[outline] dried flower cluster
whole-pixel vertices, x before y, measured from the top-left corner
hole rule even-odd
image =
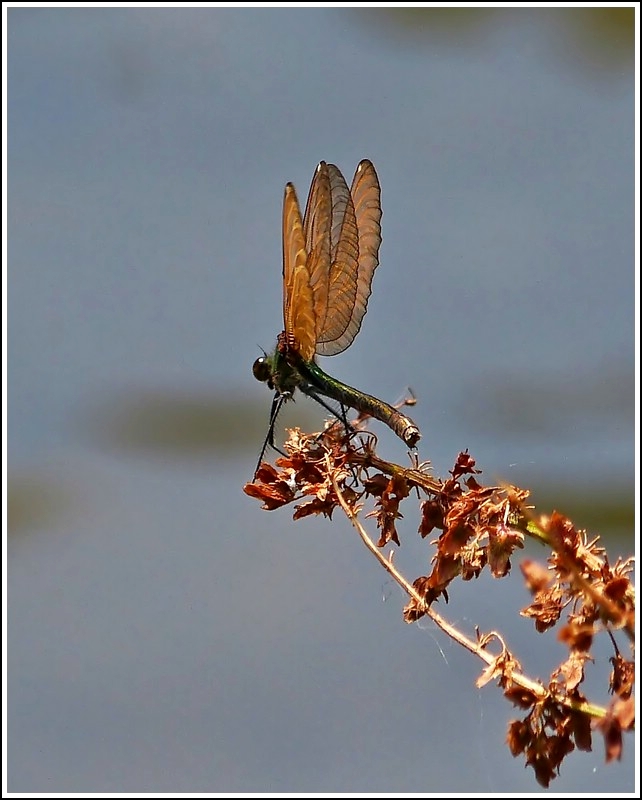
[[[294,519],[321,513],[329,518],[337,507],[343,509],[368,548],[411,598],[402,613],[407,623],[429,615],[442,630],[486,663],[477,685],[495,681],[511,704],[527,713],[509,724],[507,743],[514,756],[522,754],[543,787],[556,777],[564,758],[575,749],[590,750],[594,730],[604,738],[607,762],[621,757],[623,732],[634,729],[634,660],[624,657],[615,641],[618,635],[633,650],[635,623],[635,593],[630,578],[634,559],[618,560],[611,566],[605,551],[558,512],[537,518],[526,502],[529,492],[512,486],[484,487],[478,482],[474,459],[466,452],[460,453],[448,479],[438,481],[422,467],[406,468],[381,460],[374,451],[375,436],[355,433],[334,422],[322,434],[305,435],[295,428],[285,446],[286,454],[276,460],[276,467],[262,463],[253,482],[244,486],[245,493],[263,501],[263,507],[272,510],[296,501]],[[532,537],[547,545],[550,554],[545,565],[526,559],[519,565],[533,602],[519,613],[533,620],[536,633],[558,626],[558,638],[568,648],[568,657],[544,681],[528,678],[498,632],[468,637],[436,613],[431,605],[441,596],[447,601],[449,588],[454,579],[471,580],[487,568],[496,579],[508,576],[514,551],[523,547],[525,537]],[[389,541],[399,545],[400,504],[416,493],[421,499],[420,537],[435,535],[431,571],[410,583],[380,551]],[[608,635],[613,650],[609,688],[614,697],[608,708],[590,703],[580,689],[595,637]],[[374,498],[374,509],[366,516],[374,518],[380,533],[377,543],[372,541],[357,518],[367,497]]]

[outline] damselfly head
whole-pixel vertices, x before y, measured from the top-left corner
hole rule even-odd
[[[271,377],[271,371],[267,356],[263,356],[258,358],[257,358],[253,364],[252,371],[255,378],[262,382],[267,382],[270,389],[273,388]]]

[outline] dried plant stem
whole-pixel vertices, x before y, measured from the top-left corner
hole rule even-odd
[[[293,430],[275,467],[262,462],[253,482],[243,487],[247,495],[262,500],[264,509],[273,510],[295,502],[294,520],[321,513],[329,518],[339,505],[370,552],[409,598],[402,617],[409,624],[427,615],[444,634],[481,660],[484,666],[476,682],[478,689],[492,681],[501,689],[505,698],[523,714],[508,724],[506,743],[513,756],[523,756],[540,785],[547,787],[558,774],[563,761],[573,750],[590,751],[595,731],[603,738],[607,763],[622,758],[623,736],[635,728],[635,658],[632,645],[635,631],[635,589],[631,580],[634,557],[618,558],[612,565],[597,536],[592,540],[560,511],[535,517],[527,489],[509,485],[483,486],[476,477],[481,473],[468,450],[459,453],[447,478],[434,478],[423,464],[405,468],[377,457],[374,437],[353,442],[353,432],[335,425],[316,435]],[[433,610],[433,604],[443,597],[447,602],[452,581],[476,579],[486,569],[495,578],[504,578],[511,573],[511,560],[529,536],[546,546],[549,553],[545,564],[523,557],[518,565],[532,600],[519,614],[532,621],[538,635],[557,627],[557,639],[567,647],[568,656],[543,679],[527,677],[499,631],[464,633]],[[396,522],[401,519],[400,504],[416,491],[422,515],[417,533],[423,538],[435,535],[429,573],[408,582],[383,550],[388,543],[401,544]],[[613,645],[607,689],[614,695],[607,707],[590,703],[581,689],[587,663],[596,661],[590,652],[596,637],[606,632]],[[374,509],[367,515],[376,519],[379,541],[372,539],[358,518],[362,497],[374,498]],[[630,640],[631,654],[619,651],[614,634],[619,631]]]
[[[492,681],[501,689],[505,698],[523,714],[508,724],[506,743],[513,756],[523,756],[540,785],[547,787],[558,774],[563,761],[573,750],[590,751],[595,731],[603,738],[607,763],[622,758],[623,736],[635,728],[635,659],[633,648],[635,625],[635,589],[631,580],[634,557],[618,558],[612,565],[597,536],[590,542],[585,530],[578,530],[570,518],[557,511],[535,517],[527,489],[509,485],[485,486],[476,478],[481,473],[468,450],[459,453],[447,478],[434,478],[423,464],[405,468],[377,457],[374,436],[354,443],[353,432],[332,424],[321,434],[305,434],[294,428],[275,467],[262,462],[253,482],[243,487],[247,495],[262,500],[264,509],[273,510],[295,502],[294,520],[321,513],[329,518],[339,505],[370,552],[409,598],[402,617],[409,624],[427,615],[444,634],[481,660],[484,666],[476,682],[478,689]],[[476,579],[485,569],[498,579],[510,575],[512,558],[528,536],[545,545],[549,552],[545,565],[531,558],[520,558],[519,568],[532,600],[518,614],[533,621],[534,632],[541,634],[557,626],[557,638],[567,649],[567,657],[543,679],[527,677],[499,631],[464,633],[433,610],[433,603],[447,597],[452,582]],[[400,544],[397,522],[401,519],[400,504],[416,491],[422,517],[417,531],[421,538],[436,536],[429,544],[435,547],[428,573],[408,582],[383,550],[388,543]],[[607,689],[614,696],[607,707],[590,703],[581,689],[594,640],[606,632],[613,645]],[[358,518],[362,497],[373,497],[375,507],[367,516],[376,519],[379,541],[372,539]],[[619,651],[614,634],[619,631],[629,639],[631,654]]]

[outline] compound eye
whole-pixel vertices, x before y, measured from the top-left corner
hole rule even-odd
[[[266,382],[270,380],[270,369],[266,357],[260,357],[255,360],[252,369],[254,377],[261,382]]]

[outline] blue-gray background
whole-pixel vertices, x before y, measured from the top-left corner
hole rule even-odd
[[[265,429],[271,395],[249,372],[261,346],[270,348],[281,326],[281,197],[287,179],[305,195],[317,161],[333,160],[349,178],[361,157],[373,159],[383,187],[383,246],[367,318],[352,349],[323,365],[336,376],[393,402],[410,383],[420,401],[412,413],[423,430],[421,453],[442,476],[467,446],[488,479],[532,487],[537,508],[571,511],[615,553],[632,549],[634,324],[632,11],[357,12],[349,9],[9,10],[9,603],[9,788],[13,791],[536,791],[533,775],[504,748],[506,724],[515,714],[494,687],[473,688],[481,665],[428,625],[404,626],[401,593],[391,586],[342,516],[294,524],[288,509],[268,514],[244,494]],[[564,651],[516,614],[528,600],[516,569],[510,579],[454,586],[444,613],[464,628],[502,629],[528,674],[545,679]],[[633,787],[633,752],[607,768],[599,739],[592,754],[573,754],[554,787],[560,791],[624,791]],[[411,579],[427,571],[431,549],[416,537],[416,520],[409,505],[397,561]],[[317,427],[320,413],[303,399],[283,420]],[[381,455],[405,459],[402,446],[378,424]],[[605,703],[603,666],[595,666],[591,697]]]

